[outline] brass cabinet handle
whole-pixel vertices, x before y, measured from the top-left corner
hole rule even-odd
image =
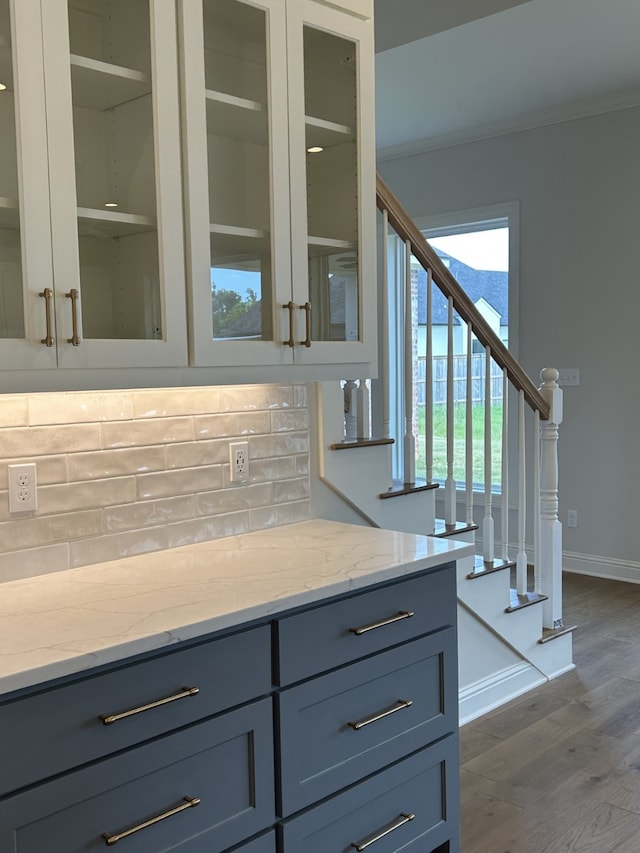
[[[348,629],[350,633],[359,636],[368,632],[414,616],[414,611],[403,611],[398,611],[398,614],[387,619],[367,625]]]
[[[71,299],[72,305],[72,337],[66,340],[74,346],[80,346],[80,338],[78,332],[78,327],[77,304],[79,297],[79,292],[76,288],[72,288],[69,292],[65,293],[66,297]]]
[[[371,724],[412,706],[412,700],[397,700],[396,704],[389,708],[370,717],[358,721],[346,723],[348,726],[357,731]]]
[[[184,802],[177,806],[124,831],[120,833],[111,835],[104,833],[102,835],[107,846],[112,846],[121,840],[134,834],[159,822],[200,804],[200,798],[194,798],[184,797]]]
[[[305,310],[305,322],[306,336],[305,340],[300,342],[300,345],[309,348],[311,345],[311,302],[307,302],[303,305],[299,306],[300,310]]]
[[[104,725],[110,725],[118,721],[143,712],[165,705],[174,701],[196,695],[200,692],[198,687],[183,687],[180,692],[132,709],[124,711],[119,713],[107,715],[99,715]]]
[[[41,343],[49,347],[53,347],[54,343],[54,339],[52,333],[52,316],[51,312],[52,290],[47,287],[37,295],[45,299],[45,310],[46,330],[46,334],[45,338],[41,339]]]
[[[357,851],[364,851],[370,846],[406,824],[415,818],[415,814],[411,813],[401,813],[397,820],[387,827],[369,838],[359,842],[352,842],[350,846]]]
[[[292,348],[296,345],[293,337],[294,323],[294,319],[295,303],[291,301],[282,305],[283,309],[288,309],[289,313],[289,336],[288,340],[282,341],[284,345]]]

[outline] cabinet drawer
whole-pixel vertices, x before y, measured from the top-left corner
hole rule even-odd
[[[38,693],[0,706],[0,795],[151,738],[268,693],[271,688],[270,629],[266,626],[213,640],[201,645],[170,653]],[[100,715],[117,715],[173,696],[183,697],[116,720],[106,726]],[[192,696],[183,688],[199,688]]]
[[[278,654],[279,667],[278,684],[286,685],[355,660],[446,626],[455,625],[456,615],[456,585],[454,564],[447,564],[428,574],[363,593],[284,618],[278,622],[279,649]],[[414,615],[404,618],[406,612]]]
[[[234,848],[228,853],[276,853],[275,838],[275,833],[272,831],[263,835],[258,838]]]
[[[0,802],[0,849],[5,853],[86,853],[105,850],[106,837],[124,835],[122,847],[129,853],[143,853],[180,849],[180,853],[210,853],[225,850],[273,824],[273,753],[271,699],[265,699],[144,745]],[[146,826],[126,835],[146,822]],[[197,797],[198,805],[188,804]]]
[[[394,853],[401,850],[428,853],[437,849],[447,841],[451,841],[450,853],[460,853],[457,844],[459,816],[457,737],[453,735],[435,745],[419,752],[301,815],[283,822],[279,828],[283,853],[326,853],[330,851],[354,851],[353,845],[363,845],[390,829],[387,835],[370,846],[377,853]]]
[[[456,729],[457,723],[456,635],[454,629],[449,628],[283,691],[278,698],[281,751],[281,815],[286,816],[351,784]]]

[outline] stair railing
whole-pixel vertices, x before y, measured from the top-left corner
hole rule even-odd
[[[474,526],[474,455],[472,410],[473,394],[472,361],[473,337],[484,347],[484,438],[482,452],[484,476],[484,515],[481,526],[483,544],[482,555],[485,567],[499,560],[510,561],[510,549],[515,552],[517,594],[524,596],[529,592],[528,568],[533,563],[533,591],[548,598],[543,604],[543,624],[546,629],[562,628],[562,527],[558,517],[558,473],[557,452],[558,428],[562,420],[562,392],[557,383],[558,371],[548,368],[541,371],[542,385],[538,389],[488,323],[379,175],[377,181],[377,205],[382,214],[382,339],[381,343],[382,421],[386,438],[391,434],[389,371],[389,295],[398,285],[390,280],[388,250],[390,230],[394,232],[405,247],[404,268],[404,432],[402,446],[404,478],[407,487],[416,482],[415,398],[414,394],[416,299],[412,289],[412,259],[418,262],[427,273],[425,358],[426,364],[424,469],[427,484],[434,480],[432,285],[437,286],[447,301],[446,431],[446,468],[444,480],[444,526],[456,528],[458,485],[454,476],[454,382],[454,314],[466,325],[466,380],[465,397],[464,500],[463,523]],[[368,390],[364,379],[350,384],[351,436],[369,437]],[[491,479],[494,451],[492,444],[492,401],[499,383],[502,406],[501,483],[499,491]],[[512,477],[517,484],[517,544],[509,543],[509,504],[510,456],[518,460]],[[514,454],[509,446],[509,398],[517,394],[517,448]],[[500,556],[496,554],[493,510],[495,494],[500,493]],[[527,485],[527,434],[531,443],[532,484]],[[494,364],[503,372],[500,380],[495,379]],[[532,497],[527,517],[527,496]],[[528,535],[534,547],[527,548]],[[360,386],[365,397],[359,400]]]

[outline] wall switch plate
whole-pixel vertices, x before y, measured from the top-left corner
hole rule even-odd
[[[247,440],[229,443],[230,463],[230,481],[233,483],[246,483],[249,479],[249,467],[248,444]]]
[[[558,384],[562,386],[580,386],[580,370],[576,368],[559,368],[558,371],[559,375],[558,380]]]
[[[26,463],[24,464],[12,464],[8,466],[9,508],[10,513],[19,513],[37,510],[37,488],[36,463]]]
[[[577,510],[568,510],[567,517],[567,526],[571,528],[578,528],[578,514]]]

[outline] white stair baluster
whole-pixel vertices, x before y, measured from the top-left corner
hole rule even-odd
[[[471,323],[467,323],[466,385],[466,401],[465,452],[466,492],[466,524],[473,524],[473,504],[474,500],[473,487],[473,378],[473,360],[472,356],[473,346],[473,332]]]
[[[357,389],[357,385],[356,380],[345,380],[343,392],[344,394],[344,401],[345,439],[349,441],[357,438],[358,427],[357,420],[357,401],[356,397]]]
[[[383,437],[389,438],[391,433],[390,420],[391,407],[390,402],[390,371],[386,369],[389,364],[389,298],[389,233],[388,214],[387,209],[383,210],[382,231],[382,330],[381,355],[383,368],[380,372],[382,376]]]
[[[533,475],[534,479],[533,490],[533,520],[534,554],[533,558],[534,584],[534,590],[537,594],[542,592],[540,540],[541,528],[541,495],[540,491],[541,459],[540,413],[535,409],[534,416],[534,446]]]
[[[527,592],[527,565],[526,542],[526,459],[525,436],[525,404],[524,391],[520,390],[519,395],[518,418],[518,432],[519,436],[518,449],[519,466],[518,471],[518,550],[516,558],[516,578],[518,594],[523,595]]]
[[[503,407],[502,426],[502,450],[501,473],[501,522],[502,556],[505,561],[509,561],[509,451],[508,428],[508,398],[509,382],[507,370],[503,370],[503,380],[502,403]]]
[[[448,328],[447,351],[447,392],[446,415],[446,437],[447,475],[445,483],[444,508],[444,514],[445,524],[450,525],[455,524],[457,514],[456,501],[456,483],[453,472],[454,460],[454,364],[453,355],[454,351],[453,326],[453,299],[448,297]]]
[[[411,244],[408,239],[405,244],[406,250],[405,295],[405,351],[404,366],[405,416],[404,455],[404,484],[415,484],[415,460],[416,446],[413,420],[414,416],[413,395],[413,328],[412,305],[411,254]]]
[[[484,471],[485,489],[484,493],[485,507],[485,513],[483,521],[483,558],[485,562],[493,562],[495,557],[494,536],[494,521],[492,515],[492,457],[491,428],[492,418],[491,405],[492,399],[491,390],[491,349],[488,345],[485,349],[485,389],[484,412]]]
[[[367,440],[371,438],[371,434],[370,395],[370,391],[367,379],[361,378],[359,382],[357,398],[357,430],[358,438]]]
[[[557,628],[563,626],[562,607],[562,525],[558,518],[558,465],[557,454],[558,428],[563,419],[563,391],[557,384],[558,370],[546,368],[541,371],[542,384],[540,391],[550,408],[549,419],[542,422],[541,435],[541,529],[540,556],[541,590],[549,599],[543,603],[543,627],[548,628]]]
[[[426,471],[426,482],[429,484],[433,483],[433,329],[432,306],[432,270],[428,268],[427,275],[426,308],[426,353],[425,376],[425,449]]]

